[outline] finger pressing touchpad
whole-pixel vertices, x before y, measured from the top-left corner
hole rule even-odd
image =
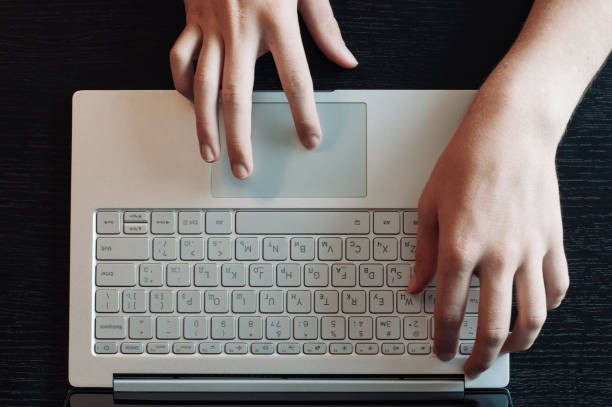
[[[285,103],[254,103],[252,117],[252,137],[254,164],[254,170],[247,180],[238,180],[232,175],[226,147],[223,126],[221,126],[221,159],[212,165],[211,178],[211,195],[217,197],[366,197],[366,103],[316,103],[323,134],[322,142],[315,150],[308,150],[301,144],[297,136],[289,105]]]

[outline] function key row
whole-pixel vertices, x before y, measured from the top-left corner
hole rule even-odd
[[[152,234],[193,234],[230,234],[234,230],[239,234],[370,234],[370,213],[365,211],[237,211],[235,215],[236,225],[232,225],[233,215],[231,211],[132,211],[128,210],[124,211],[101,210],[96,213],[96,230],[98,234],[120,234],[123,229],[123,234],[144,234],[149,232],[148,225]],[[404,234],[417,234],[417,213],[413,211],[374,211],[373,216],[373,233],[378,234],[400,234],[400,219],[403,215]]]

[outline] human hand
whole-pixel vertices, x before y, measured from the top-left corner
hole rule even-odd
[[[186,25],[170,52],[170,64],[176,89],[194,102],[197,134],[203,159],[208,162],[216,161],[220,155],[218,112],[218,96],[220,87],[227,146],[233,174],[240,179],[248,178],[253,169],[251,141],[251,99],[254,77],[255,60],[270,50],[274,58],[282,85],[290,105],[298,136],[305,147],[311,149],[318,145],[322,136],[314,99],[313,86],[300,34],[298,15],[299,11],[316,43],[328,58],[344,68],[354,68],[358,63],[345,45],[328,0],[185,0]],[[197,58],[197,65],[194,73],[193,62]]]
[[[464,315],[471,274],[480,278],[480,296],[477,333],[473,351],[464,367],[466,375],[473,378],[491,366],[497,356],[502,353],[526,350],[531,346],[538,335],[549,310],[559,306],[569,285],[569,277],[563,245],[563,235],[555,160],[557,142],[563,130],[552,121],[544,120],[541,107],[531,105],[525,94],[518,97],[485,86],[479,93],[456,133],[440,157],[420,198],[415,273],[407,289],[414,294],[424,289],[436,273],[437,283],[434,316],[435,330],[434,351],[442,361],[453,359],[457,350],[460,326]],[[509,333],[513,283],[516,293],[518,315],[513,330]]]

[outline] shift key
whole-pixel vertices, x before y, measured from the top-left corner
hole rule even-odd
[[[96,255],[98,260],[147,260],[150,256],[150,243],[149,239],[144,237],[140,238],[125,238],[117,237],[115,238],[107,237],[97,239]]]

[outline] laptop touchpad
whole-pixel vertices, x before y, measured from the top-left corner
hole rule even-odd
[[[323,134],[322,142],[315,150],[308,150],[301,145],[296,133],[289,105],[285,103],[254,103],[252,117],[252,140],[254,159],[254,171],[247,180],[238,180],[232,175],[226,149],[224,131],[221,125],[221,159],[212,165],[211,176],[211,195],[215,197],[366,197],[366,103],[316,103]]]

